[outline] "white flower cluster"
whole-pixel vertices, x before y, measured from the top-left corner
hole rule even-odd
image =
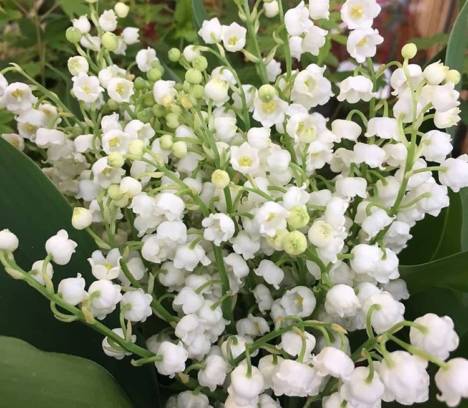
[[[109,330],[102,344],[105,354],[120,359],[131,354],[141,357],[135,364],[154,363],[159,373],[202,388],[203,392],[188,390],[170,398],[168,407],[211,407],[217,399],[227,407],[278,407],[288,396],[323,400],[323,407],[373,408],[391,400],[406,405],[427,402],[429,388],[428,361],[440,367],[435,379],[440,392],[438,398],[453,407],[468,394],[468,360],[459,357],[446,361],[459,342],[451,318],[427,314],[412,322],[405,320],[403,300],[409,297],[405,282],[399,278],[399,254],[411,237],[411,228],[427,215],[436,216],[449,204],[448,187],[456,192],[468,185],[468,155],[451,159],[450,135],[443,131],[459,122],[458,73],[437,62],[425,68],[409,63],[416,51],[411,44],[403,49],[404,62],[393,62],[390,84],[394,98],[376,100],[377,83],[388,67],[374,71],[374,64],[359,65],[373,56],[383,39],[371,25],[381,9],[375,0],[346,0],[341,8],[341,19],[348,32],[347,49],[358,64],[353,74],[337,84],[330,82],[328,68],[315,62],[293,71],[291,57],[299,61],[305,52],[317,57],[330,32],[320,26],[330,15],[328,0],[311,0],[283,13],[281,2],[274,0],[263,3],[265,17],[279,17],[285,26],[284,39],[275,38],[286,53],[286,69],[271,56],[263,58],[255,41],[261,12],[238,3],[243,24],[222,25],[217,18],[204,21],[199,33],[204,45],[190,45],[182,51],[171,49],[168,58],[185,70],[185,79],[162,79],[166,71],[152,48],[137,51],[134,69],[114,65],[112,54],[122,54],[139,39],[137,29],[129,27],[116,36],[117,20],[129,11],[122,4],[98,14],[92,3],[90,17],[80,16],[66,34],[80,53],[67,61],[73,82],[72,93],[81,106],[81,116],[72,115],[53,93],[38,87],[43,97],[37,98],[29,85],[0,78],[0,105],[17,116],[18,133],[2,136],[18,147],[36,146],[45,153],[44,172],[68,195],[82,203],[74,210],[72,222],[76,229],[87,229],[99,247],[88,259],[95,280],[88,285],[80,274],[53,283],[53,264],[66,265],[77,247],[63,229],[46,242],[47,257],[33,265],[30,272],[20,272],[12,257],[19,241],[9,230],[0,231],[0,259],[12,276],[45,285],[52,299],[75,317],[92,324],[119,309],[122,327]],[[242,51],[255,65],[263,83],[260,87],[242,82],[225,53]],[[147,339],[145,348],[138,346],[132,328],[150,318],[164,321],[168,328]],[[335,95],[353,108],[346,117],[332,120],[311,109],[326,103]],[[362,347],[351,351],[346,333],[366,328],[369,339]],[[409,344],[395,335],[408,325],[410,329]],[[439,130],[422,131],[422,125],[431,119]],[[221,64],[209,70],[207,56],[215,56]],[[393,342],[403,350],[388,352],[385,344]],[[250,35],[254,51],[244,49]]]

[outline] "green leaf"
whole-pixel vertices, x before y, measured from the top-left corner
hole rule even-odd
[[[461,248],[464,252],[468,250],[468,188],[464,188],[459,192],[459,196],[462,204],[462,212],[461,233]]]
[[[464,237],[462,220],[464,220],[468,223],[468,208],[465,217],[463,214],[462,197],[458,194],[450,192],[450,206],[444,209],[438,217],[434,217],[427,215],[424,220],[418,222],[411,232],[413,237],[409,242],[407,247],[400,255],[400,260],[402,264],[412,265],[424,263],[451,255],[466,250],[462,246],[462,241]],[[468,224],[464,227],[468,234]]]
[[[411,293],[419,292],[433,287],[444,288],[468,292],[468,251],[465,251],[426,263],[415,265],[400,265],[400,272],[402,277],[407,283]]]
[[[0,385],[1,405],[6,407],[67,408],[84,408],[88,407],[111,408],[128,408],[133,407],[127,396],[109,372],[94,362],[80,357],[57,353],[44,352],[21,340],[10,337],[0,336]]]
[[[445,58],[445,64],[449,66],[450,68],[455,69],[461,72],[463,71],[465,51],[468,43],[468,2],[465,2],[454,24],[449,37]],[[457,86],[458,90],[461,85],[461,81]]]
[[[58,0],[58,2],[62,9],[67,15],[71,17],[86,14],[88,10],[88,6],[86,4],[83,0]]]
[[[203,21],[207,19],[207,14],[203,4],[203,0],[192,0],[192,5],[193,19],[194,25],[197,29],[197,31],[201,28]]]
[[[90,281],[90,268],[86,260],[95,248],[94,243],[86,232],[73,230],[70,222],[72,210],[65,199],[34,162],[0,138],[0,229],[8,228],[19,237],[20,246],[14,255],[19,265],[28,270],[34,261],[45,258],[44,244],[48,238],[62,228],[67,230],[71,238],[78,243],[77,251],[69,264],[63,267],[55,266],[54,282],[80,273]],[[12,279],[0,268],[0,310],[9,312],[0,314],[0,334],[20,338],[44,350],[75,354],[95,361],[108,369],[126,389],[136,406],[155,406],[155,385],[151,378],[150,367],[132,367],[128,361],[118,361],[105,356],[101,347],[102,337],[91,329],[78,323],[65,324],[54,319],[49,309],[48,301],[23,282]],[[106,323],[112,327],[119,327],[117,316],[106,319]]]
[[[408,42],[413,42],[417,47],[419,49],[425,50],[437,45],[445,46],[448,40],[449,36],[447,33],[437,33],[433,35],[428,37],[421,37],[413,38]]]

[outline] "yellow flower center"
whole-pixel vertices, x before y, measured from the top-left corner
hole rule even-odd
[[[364,14],[364,10],[362,6],[363,5],[355,5],[351,7],[350,14],[353,19],[358,19],[362,18]]]

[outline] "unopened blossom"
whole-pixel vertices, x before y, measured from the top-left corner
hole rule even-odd
[[[324,347],[313,359],[313,364],[319,375],[324,376],[328,375],[345,380],[349,378],[354,369],[354,364],[350,357],[346,353],[339,349],[334,347]]]
[[[3,251],[13,252],[18,248],[19,242],[19,241],[16,235],[12,233],[9,229],[2,229],[4,230],[0,230],[0,250]]]
[[[414,320],[414,324],[410,329],[410,339],[412,344],[420,348],[430,354],[438,357],[444,360],[448,358],[450,352],[456,349],[459,343],[459,338],[454,329],[454,325],[452,319],[447,316],[440,317],[432,313],[428,313]]]
[[[435,376],[435,381],[439,392],[437,395],[437,399],[442,402],[444,402],[450,407],[458,406],[462,398],[468,398],[468,383],[466,380],[468,372],[468,359],[458,357],[448,361],[446,366],[439,368],[439,369]]]
[[[409,405],[426,402],[429,397],[429,376],[426,370],[428,362],[405,351],[395,351],[388,354],[377,367],[377,371],[385,387],[385,392],[382,399],[387,402],[395,401],[401,404]]]
[[[75,251],[77,244],[74,240],[69,239],[67,231],[62,229],[58,231],[55,235],[49,238],[46,242],[45,247],[48,254],[51,257],[52,261],[59,265],[64,265],[68,264],[70,260],[72,255]]]
[[[155,365],[159,373],[171,377],[180,372],[184,371],[185,367],[185,363],[187,359],[188,354],[184,347],[180,343],[176,344],[168,341],[163,341],[159,347],[158,353],[161,357],[161,361],[156,361]]]

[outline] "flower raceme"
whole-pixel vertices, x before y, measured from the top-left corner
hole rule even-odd
[[[456,192],[468,185],[468,156],[450,157],[452,148],[447,130],[459,121],[459,95],[455,87],[461,76],[438,61],[423,69],[410,61],[418,50],[412,44],[402,48],[403,60],[376,66],[371,60],[383,39],[372,25],[381,8],[375,0],[345,0],[336,27],[345,36],[353,70],[338,83],[319,53],[333,38],[329,0],[314,0],[283,11],[282,1],[264,0],[253,6],[236,0],[241,20],[225,26],[217,17],[203,22],[199,31],[200,42],[168,53],[168,59],[185,72],[181,77],[170,77],[154,48],[137,49],[138,28],[116,29],[129,10],[123,3],[99,13],[92,1],[89,14],[74,19],[66,36],[78,51],[68,62],[74,95],[83,113],[76,117],[56,95],[37,83],[9,82],[5,74],[12,70],[32,81],[19,66],[8,67],[0,75],[0,106],[15,115],[18,131],[2,137],[22,151],[41,150],[41,169],[74,204],[72,227],[90,232],[99,249],[87,256],[91,273],[56,279],[53,266],[69,264],[77,245],[64,229],[45,242],[46,257],[23,271],[13,259],[20,241],[9,229],[0,230],[0,259],[7,273],[30,284],[66,312],[53,312],[64,321],[81,320],[104,333],[103,352],[118,360],[132,355],[134,365],[155,364],[158,372],[190,388],[170,398],[168,407],[209,407],[221,402],[226,407],[280,407],[293,397],[303,398],[304,406],[319,399],[325,407],[377,407],[384,401],[410,405],[428,401],[428,363],[440,366],[435,378],[440,400],[453,407],[468,395],[468,360],[448,357],[460,343],[451,318],[430,313],[411,321],[405,320],[404,300],[410,295],[400,276],[398,254],[406,247],[415,224],[427,216],[437,216],[449,203],[449,189]],[[273,36],[276,47],[264,56],[257,39],[264,18],[278,19],[280,26]],[[230,61],[232,53],[241,53],[255,68],[259,81],[246,82]],[[137,343],[135,328],[148,320],[157,320],[164,329]],[[315,110],[335,98],[343,104],[345,114],[333,120]],[[352,351],[347,333],[365,329],[368,340]],[[106,317],[117,310],[122,327],[107,328]],[[118,64],[131,46],[137,52],[134,63]],[[400,339],[399,331],[409,326],[409,342]],[[389,352],[386,347],[390,342],[401,349]]]

